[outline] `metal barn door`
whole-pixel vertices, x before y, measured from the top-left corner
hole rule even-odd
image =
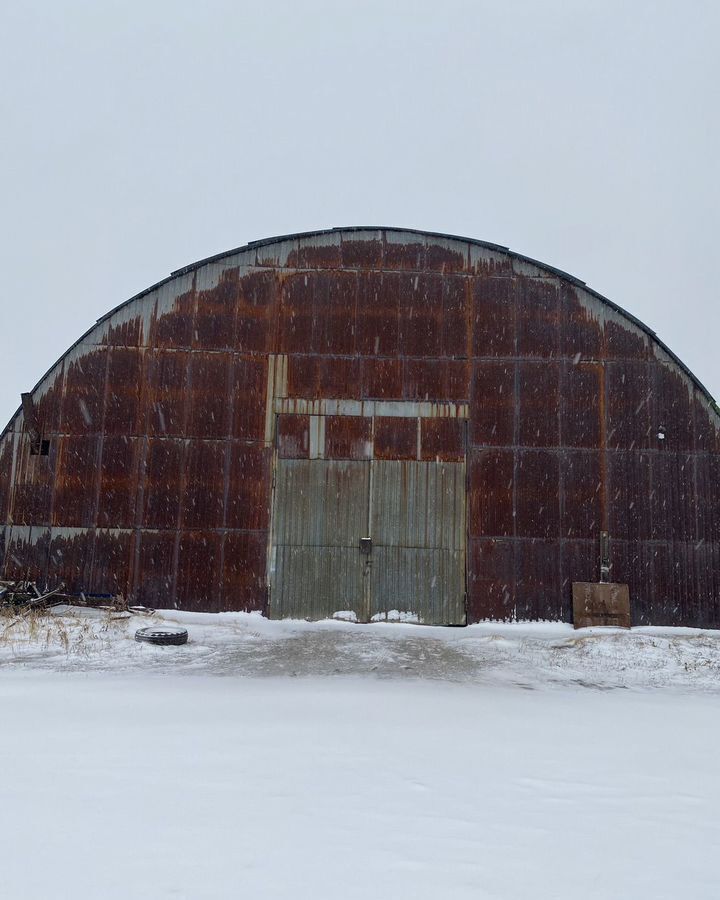
[[[367,527],[368,492],[370,463],[365,461],[281,459],[277,461],[273,520],[273,541],[270,566],[272,618],[304,618],[314,620],[330,617],[337,611],[352,611],[359,616],[363,606],[362,570],[358,546],[359,534]]]
[[[370,533],[373,543],[371,562],[371,614],[376,617],[415,616],[423,624],[465,624],[465,564],[466,502],[465,463],[406,461],[372,461],[370,507]]]
[[[388,618],[410,618],[426,624],[465,624],[465,572],[466,492],[464,463],[372,460],[277,459],[270,564],[270,613],[273,618],[321,619],[342,612],[354,614],[360,622]]]

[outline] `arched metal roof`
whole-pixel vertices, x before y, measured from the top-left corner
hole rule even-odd
[[[582,289],[622,316],[649,336],[685,374],[720,415],[720,410],[712,394],[697,377],[657,335],[652,329],[629,312],[598,292],[587,286],[586,282],[566,272],[548,264],[512,250],[506,246],[458,235],[394,226],[368,226],[336,227],[275,236],[259,240],[204,258],[173,271],[165,278],[134,295],[99,318],[42,376],[32,390],[36,390],[64,357],[90,334],[96,326],[104,322],[125,307],[176,278],[197,270],[206,265],[255,249],[273,244],[322,236],[374,232],[414,234],[424,238],[434,238],[446,241],[453,241],[505,254],[510,258],[523,262],[550,273],[565,281]],[[0,435],[4,436],[19,413],[20,407]]]

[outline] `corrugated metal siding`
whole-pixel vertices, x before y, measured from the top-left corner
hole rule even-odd
[[[371,495],[371,525],[369,533],[373,539],[372,570],[372,615],[386,615],[392,611],[415,614],[420,622],[427,624],[465,624],[465,600],[466,488],[464,463],[377,461],[372,462]]]
[[[272,616],[315,619],[351,611],[362,622],[397,611],[414,615],[420,622],[438,624],[462,624],[465,620],[465,464],[389,461],[277,460],[272,542],[270,611]],[[372,552],[368,557],[359,551],[360,537],[372,537]]]
[[[361,620],[365,615],[362,579],[363,561],[359,552],[359,539],[367,534],[370,463],[361,461],[278,459],[276,474],[270,580],[270,612],[273,617],[321,619],[339,611],[353,611]]]
[[[40,429],[51,445],[49,457],[31,457],[22,414],[13,419],[0,444],[0,516],[6,576],[21,577],[26,568],[66,580],[72,590],[121,591],[140,603],[264,611],[267,601],[267,555],[274,435],[270,433],[276,398],[468,403],[469,618],[569,615],[570,581],[596,578],[598,529],[609,528],[614,577],[629,582],[636,621],[720,625],[720,416],[701,386],[647,329],[569,276],[496,247],[442,236],[380,229],[346,230],[259,243],[178,273],[102,319],[43,379],[32,394]],[[340,457],[368,458],[366,425],[338,423],[326,418],[325,449]],[[456,425],[424,419],[420,424],[420,459],[452,458]],[[398,432],[376,442],[413,463],[409,424],[398,424]],[[203,586],[192,580],[204,550],[200,533],[207,537]],[[283,375],[267,377],[283,351]]]

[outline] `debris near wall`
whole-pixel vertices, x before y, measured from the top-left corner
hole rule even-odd
[[[0,581],[0,608],[10,608],[16,611],[28,611],[48,608],[66,603],[68,597],[63,593],[65,584],[61,583],[51,591],[41,592],[34,581]]]
[[[119,595],[104,595],[68,594],[62,582],[53,589],[41,591],[35,581],[12,581],[0,580],[0,610],[23,614],[34,611],[45,610],[62,605],[102,610],[129,615],[152,615],[154,610],[140,606],[128,606],[127,600]]]

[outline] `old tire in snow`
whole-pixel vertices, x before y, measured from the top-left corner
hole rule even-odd
[[[136,631],[135,636],[135,641],[151,643],[158,645],[181,645],[186,643],[188,639],[188,633],[186,629],[175,627],[156,626],[143,628]]]

